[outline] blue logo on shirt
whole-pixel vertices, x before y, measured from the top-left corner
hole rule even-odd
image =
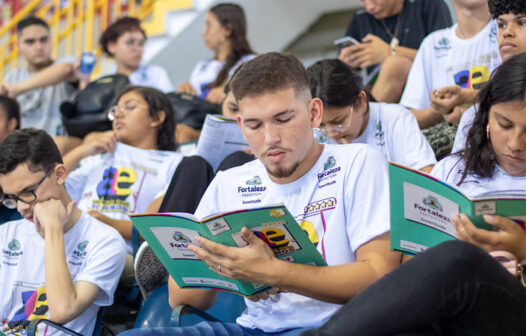
[[[262,182],[260,177],[259,176],[255,176],[251,179],[246,181],[246,184],[249,185],[260,185]]]
[[[16,251],[20,250],[21,246],[19,241],[15,239],[14,239],[8,244],[8,248],[12,251]]]

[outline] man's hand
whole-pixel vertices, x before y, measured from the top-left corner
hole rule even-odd
[[[179,86],[178,91],[176,92],[189,94],[196,95],[196,92],[192,85],[188,82],[184,82]]]
[[[476,245],[488,252],[497,251],[506,251],[511,253],[516,256],[519,261],[526,259],[526,233],[522,227],[510,219],[499,216],[484,215],[484,220],[498,230],[496,231],[489,231],[475,227],[465,214],[451,215],[451,220],[457,231],[458,238],[462,240],[467,241]]]
[[[344,48],[340,51],[339,59],[353,68],[363,68],[383,62],[390,54],[390,45],[380,38],[372,34],[368,34],[362,39],[362,43]]]
[[[222,104],[225,98],[224,89],[223,87],[215,87],[210,90],[206,97],[206,100],[214,104]]]
[[[273,268],[274,264],[279,261],[274,255],[270,247],[255,235],[250,229],[244,227],[241,231],[243,239],[249,244],[243,248],[235,247],[230,247],[216,243],[199,236],[196,239],[202,247],[190,244],[190,248],[200,259],[208,264],[212,270],[223,276],[239,280],[243,280],[251,282],[258,282],[268,284],[269,274]]]
[[[0,94],[7,96],[14,99],[19,95],[19,91],[17,86],[16,85],[5,82],[3,82],[0,87]]]
[[[62,231],[65,224],[69,222],[72,217],[74,208],[76,207],[76,202],[71,202],[66,208],[62,203],[62,202],[56,199],[51,199],[44,201],[35,204],[33,218],[36,228],[39,233],[45,234],[46,231],[51,230],[58,230]]]
[[[444,115],[444,120],[452,124],[459,124],[461,118],[463,113],[469,108],[464,105],[459,105],[461,106],[455,106],[450,114],[446,115]]]

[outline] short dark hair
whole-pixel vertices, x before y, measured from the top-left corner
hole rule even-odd
[[[102,34],[99,41],[103,51],[109,56],[113,56],[111,52],[108,49],[108,44],[112,42],[116,42],[120,36],[127,32],[140,31],[146,40],[147,36],[145,32],[140,26],[140,22],[137,18],[129,17],[122,17],[106,28],[106,29]]]
[[[296,96],[307,92],[310,100],[309,82],[307,73],[302,63],[294,56],[289,54],[274,52],[264,54],[260,55],[245,63],[240,71],[235,75],[230,84],[230,86],[236,99],[240,100],[247,96],[257,96],[262,94],[290,88],[294,88]]]
[[[0,108],[6,115],[8,121],[14,118],[17,122],[15,129],[19,129],[20,127],[20,107],[19,103],[15,99],[2,95],[0,95]]]
[[[356,101],[360,92],[364,90],[361,76],[349,66],[338,59],[326,59],[317,62],[306,69],[309,77],[311,93],[313,97],[318,98],[323,102],[324,106],[345,107],[353,105]]]
[[[522,53],[511,57],[494,70],[490,79],[478,93],[479,107],[467,136],[465,150],[461,154],[465,161],[465,168],[459,186],[469,174],[474,174],[486,178],[493,176],[497,163],[497,159],[490,140],[487,135],[487,127],[489,120],[489,113],[492,106],[496,104],[508,102],[516,100],[526,102],[526,53]]]
[[[522,0],[489,0],[488,3],[489,9],[491,16],[495,19],[499,17],[500,15],[510,13],[510,12],[516,15],[519,14],[526,14],[526,1]]]
[[[49,31],[50,29],[49,25],[43,20],[37,17],[33,16],[30,16],[25,18],[18,22],[16,27],[18,35],[19,34],[20,34],[22,30],[29,26],[35,25],[39,25],[45,28]]]
[[[47,171],[52,168],[57,164],[62,163],[62,157],[57,146],[50,135],[43,130],[32,128],[28,128],[15,131],[8,135],[0,145],[0,174],[4,175],[13,171],[21,164],[27,163],[30,171],[34,172],[43,171]]]
[[[151,87],[137,86],[126,86],[118,95],[115,100],[116,103],[125,94],[129,92],[134,92],[140,95],[145,100],[148,105],[149,115],[153,118],[157,118],[159,111],[165,111],[165,119],[158,129],[157,140],[157,146],[159,150],[175,150],[177,146],[175,140],[175,113],[173,105],[167,95],[160,91]]]

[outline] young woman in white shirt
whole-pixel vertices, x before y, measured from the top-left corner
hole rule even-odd
[[[250,45],[246,37],[247,29],[246,18],[242,7],[236,4],[225,3],[216,5],[209,10],[206,15],[205,27],[202,33],[203,39],[208,49],[214,52],[214,58],[209,60],[200,61],[195,67],[192,73],[189,81],[181,84],[178,89],[179,92],[193,94],[205,99],[213,103],[220,104],[224,101],[223,87],[236,69],[245,62],[255,57],[255,54]]]

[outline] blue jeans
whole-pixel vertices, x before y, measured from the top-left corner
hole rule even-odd
[[[306,329],[297,329],[273,333],[266,333],[258,329],[254,329],[246,328],[234,323],[206,322],[202,322],[196,325],[180,328],[148,328],[134,329],[123,332],[118,336],[297,336]]]
[[[383,335],[475,335],[479,336],[508,335],[526,335],[526,288],[513,276],[487,253],[474,245],[459,241],[449,241],[427,250],[401,266],[372,285],[345,305],[322,327],[304,332],[301,336],[342,335],[376,336]]]

